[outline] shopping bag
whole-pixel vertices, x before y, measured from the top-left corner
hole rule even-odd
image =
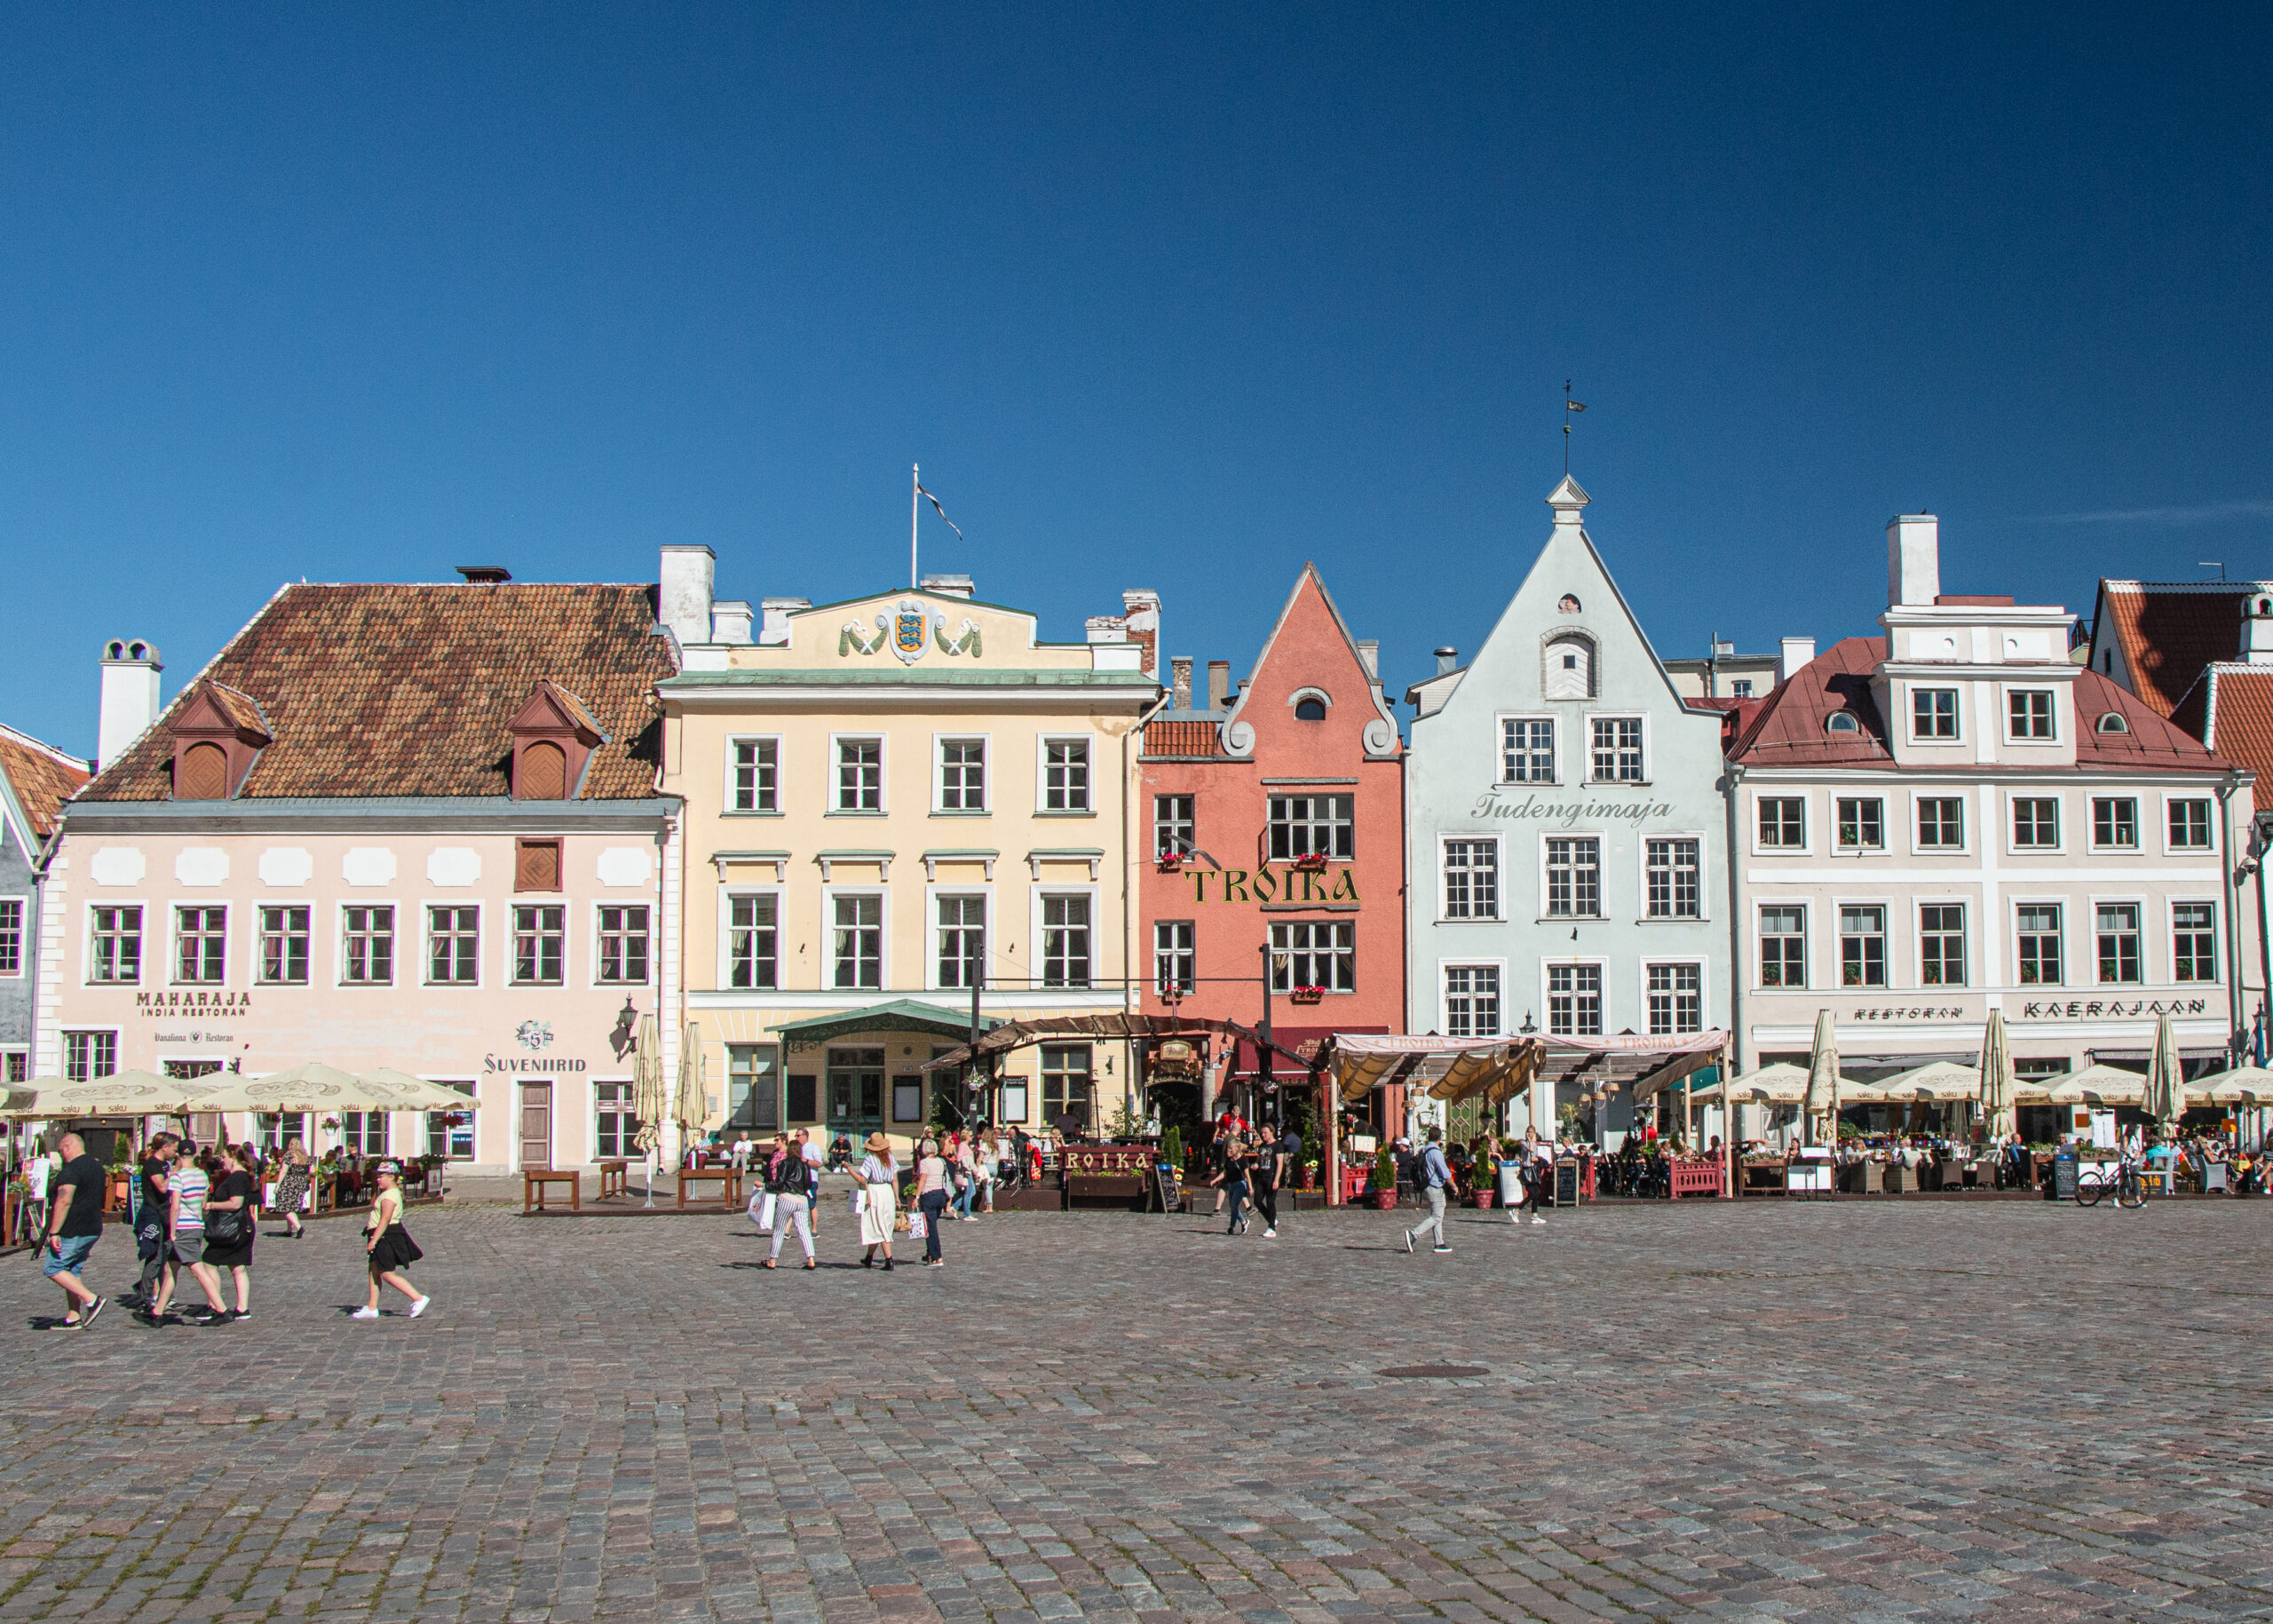
[[[924,1213],[918,1211],[908,1216],[907,1224],[907,1232],[910,1240],[923,1240],[926,1238],[928,1219]]]
[[[849,1202],[849,1208],[851,1215],[857,1217],[864,1212],[867,1201],[866,1191],[864,1186],[857,1186],[850,1192]]]
[[[776,1211],[776,1194],[768,1191],[755,1198],[753,1203],[756,1209],[756,1216],[757,1225],[762,1231],[769,1232],[774,1228]]]

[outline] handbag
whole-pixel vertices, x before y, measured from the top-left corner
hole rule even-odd
[[[246,1240],[247,1219],[243,1208],[207,1210],[205,1233],[210,1243],[224,1247],[236,1247]]]

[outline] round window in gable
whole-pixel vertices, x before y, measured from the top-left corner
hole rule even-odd
[[[1830,714],[1826,723],[1827,733],[1833,735],[1856,735],[1861,732],[1859,720],[1853,713],[1842,710]]]
[[[2102,715],[2098,719],[2096,725],[2097,732],[2106,734],[2118,734],[2127,733],[2130,730],[2126,717],[2119,712],[2111,711]]]
[[[1326,719],[1326,707],[1323,701],[1316,697],[1312,696],[1301,699],[1295,708],[1295,715],[1297,720],[1308,722],[1321,722]]]
[[[1565,594],[1559,599],[1557,606],[1559,613],[1566,614],[1576,614],[1581,612],[1580,601],[1573,595]]]

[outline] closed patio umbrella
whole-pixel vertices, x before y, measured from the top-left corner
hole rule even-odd
[[[2167,1010],[2158,1014],[2153,1050],[2141,1104],[2142,1113],[2163,1124],[2174,1124],[2183,1112],[2182,1070],[2175,1036]]]
[[[678,1083],[672,1107],[672,1117],[680,1129],[682,1152],[693,1136],[701,1131],[708,1112],[703,1086],[703,1058],[699,1024],[688,1023],[683,1029]]]
[[[1803,1113],[1812,1136],[1819,1121],[1823,1123],[1823,1138],[1816,1142],[1835,1144],[1840,1101],[1839,1058],[1836,1047],[1833,1017],[1828,1009],[1818,1009]]]
[[[1979,1097],[1985,1134],[1996,1139],[2016,1134],[2016,1119],[2014,1108],[2015,1081],[2006,1025],[2001,1012],[1993,1010],[1989,1014],[1981,1057]]]
[[[635,1142],[647,1161],[645,1206],[652,1208],[655,1159],[661,1142],[661,1125],[669,1107],[661,1051],[660,1022],[653,1014],[641,1015],[637,1026],[633,1055],[633,1104],[638,1127]]]

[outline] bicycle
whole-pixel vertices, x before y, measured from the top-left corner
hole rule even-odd
[[[2095,1167],[2088,1171],[2079,1168],[2075,1200],[2079,1207],[2094,1207],[2104,1197],[2111,1193],[2119,1208],[2136,1209],[2145,1204],[2148,1190],[2138,1162],[2126,1155],[2119,1162],[2112,1177]]]

